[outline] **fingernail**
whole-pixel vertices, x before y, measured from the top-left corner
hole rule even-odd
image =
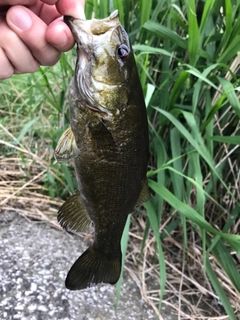
[[[18,28],[21,30],[28,30],[32,25],[32,20],[29,14],[24,9],[20,8],[15,8],[15,10],[12,10],[10,18],[11,22]]]
[[[64,46],[68,43],[69,39],[67,35],[63,29],[64,29],[63,25],[60,25],[56,28],[55,33],[55,37],[52,41],[51,39],[51,44],[56,47],[60,48]]]
[[[57,40],[56,38],[56,46],[61,47],[66,45],[68,41],[68,38],[65,32],[62,32],[62,34],[60,38],[59,36]]]

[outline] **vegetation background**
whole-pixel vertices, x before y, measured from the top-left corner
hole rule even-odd
[[[166,304],[175,311],[179,319],[240,319],[240,205],[239,201],[240,187],[239,158],[240,130],[239,75],[240,55],[240,0],[147,0],[86,0],[85,12],[87,18],[102,18],[107,16],[115,9],[119,10],[120,19],[129,35],[135,54],[145,98],[149,122],[151,159],[149,165],[148,178],[153,197],[128,220],[122,242],[126,262],[125,268],[136,281],[143,297],[154,309],[161,319],[160,308]],[[14,208],[27,218],[47,220],[55,226],[57,207],[77,188],[71,164],[56,163],[52,154],[60,136],[69,123],[68,106],[68,95],[69,83],[74,71],[75,55],[74,51],[63,55],[56,67],[40,68],[37,73],[18,76],[0,82],[0,209]],[[120,293],[121,279],[118,285],[118,298]]]

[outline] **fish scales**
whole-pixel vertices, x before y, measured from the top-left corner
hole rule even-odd
[[[121,248],[120,243],[127,217],[132,211],[134,207],[149,198],[146,176],[149,155],[148,126],[144,98],[133,53],[127,34],[118,19],[118,12],[114,11],[108,18],[100,20],[83,20],[65,16],[65,21],[69,26],[77,43],[77,58],[75,74],[70,85],[70,128],[65,131],[60,139],[55,152],[56,159],[60,161],[73,158],[78,187],[76,194],[66,201],[59,210],[58,219],[64,230],[78,232],[85,231],[90,222],[94,222],[95,232],[93,244],[79,257],[70,270],[66,279],[66,287],[72,290],[79,290],[100,283],[106,283],[115,284],[119,278],[121,270]]]

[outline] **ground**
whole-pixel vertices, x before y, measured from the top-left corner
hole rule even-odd
[[[69,235],[65,232],[56,230],[46,223],[30,223],[24,218],[13,212],[0,213],[0,319],[42,320],[76,320],[82,320],[139,319],[158,319],[151,308],[141,300],[139,291],[135,284],[125,271],[124,278],[117,315],[115,311],[115,297],[116,291],[115,286],[107,285],[101,285],[81,291],[70,291],[65,288],[64,283],[65,277],[72,264],[86,247],[78,237]],[[165,315],[164,320],[177,319],[169,315]]]

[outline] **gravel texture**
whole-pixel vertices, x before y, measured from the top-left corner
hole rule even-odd
[[[38,320],[81,320],[140,319],[158,319],[152,309],[141,300],[139,292],[135,284],[127,275],[123,283],[118,313],[115,313],[115,286],[107,285],[101,285],[81,291],[70,291],[65,289],[64,282],[67,271],[85,248],[78,236],[71,236],[64,232],[59,231],[43,223],[30,223],[25,219],[12,212],[0,213],[0,319]]]

